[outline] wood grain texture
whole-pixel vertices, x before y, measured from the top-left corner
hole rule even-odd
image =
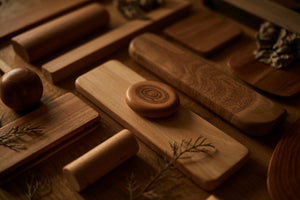
[[[1,75],[11,70],[12,69],[7,63],[0,59],[0,75]]]
[[[79,77],[76,81],[76,86],[77,90],[131,131],[146,144],[161,155],[166,155],[168,159],[172,157],[173,152],[168,143],[178,142],[179,144],[183,140],[195,139],[200,136],[204,137],[216,147],[207,154],[203,153],[189,154],[189,158],[176,160],[176,165],[179,169],[201,187],[207,190],[213,190],[224,181],[246,162],[248,153],[248,149],[244,146],[200,117],[192,112],[181,107],[175,114],[168,118],[156,120],[152,120],[144,118],[137,114],[126,104],[125,99],[126,91],[129,86],[145,79],[118,61],[108,61],[102,65]]]
[[[55,17],[70,10],[80,6],[90,1],[88,0],[45,0],[41,4],[31,8],[30,9],[19,14],[14,17],[4,21],[0,23],[0,39],[4,38],[25,30],[38,24]]]
[[[267,180],[268,190],[270,195],[273,200],[284,200],[282,199],[296,200],[300,199],[300,170],[300,147],[299,143],[300,139],[300,120],[298,119],[284,134],[276,146],[271,158],[268,170],[268,175]]]
[[[64,79],[73,73],[91,65],[98,60],[107,56],[123,47],[130,42],[130,40],[140,33],[146,31],[153,30],[179,17],[184,13],[187,12],[191,4],[187,1],[169,0],[163,6],[146,14],[151,20],[133,20],[118,27],[106,33],[95,38],[88,42],[61,55],[46,63],[42,67],[43,73],[50,82],[56,83]]]
[[[281,69],[276,69],[255,59],[253,55],[253,51],[255,50],[254,44],[253,46],[247,48],[240,51],[235,54],[229,59],[228,64],[232,71],[241,79],[251,85],[259,89],[277,96],[286,97],[291,97],[295,95],[300,92],[300,61],[295,61],[289,66],[285,68]]]
[[[99,122],[99,117],[98,113],[77,97],[70,93],[68,93],[42,106],[30,113],[6,125],[0,129],[1,136],[13,127],[19,126],[20,127],[31,125],[32,126],[40,126],[43,130],[43,135],[35,137],[24,136],[24,141],[21,141],[26,144],[26,149],[18,151],[15,151],[0,144],[0,177],[1,181],[4,181],[10,177],[20,173],[29,167],[31,167],[38,162],[45,159],[62,148],[82,133],[87,131]]]
[[[300,34],[300,14],[297,12],[283,6],[273,1],[269,0],[250,0],[252,1],[246,0],[222,0],[244,10],[256,16],[271,22],[277,25],[287,29],[293,32]]]
[[[273,131],[276,126],[282,122],[285,117],[285,110],[281,108],[271,101],[245,86],[234,80],[230,77],[215,68],[193,54],[187,52],[175,45],[153,34],[148,33],[137,37],[130,44],[129,51],[132,58],[140,64],[186,94],[211,110],[246,133],[253,135],[265,135]]]
[[[207,56],[211,55],[227,45],[235,39],[242,34],[242,29],[236,25],[229,21],[224,18],[205,12],[194,14],[172,25],[165,28],[163,32],[174,39],[177,40],[188,47],[194,50],[203,56]]]
[[[91,3],[75,10],[52,20],[27,31],[20,34],[12,38],[11,42],[15,51],[25,60],[28,62],[32,62],[42,58],[56,51],[65,46],[69,45],[79,39],[99,30],[109,24],[109,14],[105,8],[99,3]]]

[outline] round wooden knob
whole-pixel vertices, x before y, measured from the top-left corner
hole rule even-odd
[[[172,88],[162,83],[153,81],[143,81],[132,85],[127,89],[126,96],[126,101],[129,107],[140,115],[145,117],[154,118],[159,118],[166,117],[176,112],[179,105],[179,100],[178,96]]]

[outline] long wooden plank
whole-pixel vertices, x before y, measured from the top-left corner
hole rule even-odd
[[[18,32],[23,31],[27,29],[43,22],[49,19],[59,15],[70,10],[89,2],[89,0],[47,0],[45,1],[39,5],[38,5],[30,9],[19,14],[14,17],[4,21],[0,23],[0,39],[4,38],[5,37],[10,36]]]
[[[143,66],[157,75],[192,98],[196,100],[214,112],[246,133],[254,135],[264,135],[273,131],[276,126],[282,122],[285,117],[285,110],[278,106],[270,100],[257,93],[249,88],[234,80],[229,76],[223,73],[207,63],[199,57],[182,49],[175,45],[153,34],[148,33],[137,37],[131,42],[129,50],[132,58]]]
[[[76,86],[77,90],[93,102],[132,132],[144,142],[157,152],[170,158],[173,152],[169,144],[175,142],[179,143],[183,140],[195,139],[200,136],[204,137],[216,147],[207,154],[203,153],[194,153],[188,154],[189,158],[176,160],[176,164],[178,168],[200,186],[207,190],[213,190],[244,164],[247,158],[248,152],[247,148],[197,115],[190,111],[180,107],[177,113],[168,118],[151,120],[140,116],[130,109],[125,100],[126,89],[133,84],[145,79],[118,61],[109,61],[87,73],[79,77],[76,81]]]
[[[65,53],[42,65],[42,70],[46,78],[53,83],[57,83],[73,73],[91,65],[101,58],[105,57],[128,44],[130,40],[140,33],[155,29],[177,18],[187,11],[191,4],[187,1],[173,0],[169,0],[163,6],[150,12],[147,16],[150,20],[134,20],[127,23],[92,40]]]
[[[293,32],[298,33],[300,34],[300,14],[273,1],[267,0],[222,0],[244,10],[256,16],[271,22],[277,25],[287,29]]]
[[[38,126],[42,128],[42,134],[35,137],[25,136],[27,135],[22,136],[22,140],[18,140],[20,144],[25,145],[26,149],[20,149],[14,150],[4,145],[0,145],[0,180],[3,181],[14,174],[24,170],[28,165],[31,166],[39,161],[44,159],[56,152],[63,147],[65,143],[70,143],[72,139],[80,135],[79,133],[87,132],[91,128],[99,122],[99,114],[93,109],[73,94],[68,93],[42,106],[30,113],[8,124],[0,129],[0,135],[2,136],[14,127],[34,126]]]

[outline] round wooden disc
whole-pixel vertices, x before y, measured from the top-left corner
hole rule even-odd
[[[129,107],[140,115],[145,117],[154,118],[159,118],[166,117],[176,112],[179,105],[179,100],[178,96],[172,88],[162,83],[154,81],[141,81],[131,86],[127,89],[126,96],[126,101]]]

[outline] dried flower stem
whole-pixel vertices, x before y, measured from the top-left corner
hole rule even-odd
[[[19,144],[18,141],[22,141],[22,137],[26,135],[31,136],[31,137],[36,136],[42,134],[42,128],[38,126],[32,126],[28,125],[28,126],[21,127],[17,126],[12,128],[6,133],[0,136],[0,145],[6,146],[7,147],[15,151],[26,149],[26,146],[23,144]]]
[[[198,152],[208,153],[209,149],[214,149],[215,147],[210,143],[206,143],[206,138],[200,137],[193,141],[192,139],[188,140],[182,140],[180,144],[176,143],[178,142],[169,143],[171,148],[172,148],[173,153],[172,157],[168,163],[162,168],[158,171],[156,175],[152,177],[149,181],[141,190],[136,196],[133,196],[133,191],[137,190],[135,182],[132,181],[133,179],[131,178],[131,182],[129,182],[128,187],[130,195],[130,200],[134,200],[146,195],[144,195],[155,182],[161,177],[163,173],[169,169],[177,160],[182,158],[186,158],[188,157],[183,157],[183,155],[189,152]]]
[[[28,200],[32,200],[38,197],[45,196],[51,193],[52,189],[50,180],[45,178],[43,179],[38,178],[36,175],[31,175],[31,176],[27,182],[26,183],[27,191],[26,196]]]

